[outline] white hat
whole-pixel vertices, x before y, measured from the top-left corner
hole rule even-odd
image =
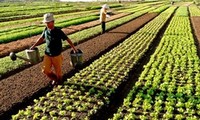
[[[44,23],[50,22],[55,20],[54,19],[54,18],[52,13],[46,13],[48,14],[44,14],[43,24]]]
[[[105,4],[101,6],[103,7],[101,8],[109,9],[109,6],[107,4]]]

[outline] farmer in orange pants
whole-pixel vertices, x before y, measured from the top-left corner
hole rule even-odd
[[[42,34],[37,41],[30,49],[34,49],[35,47],[36,46],[41,44],[45,41],[46,43],[45,54],[44,56],[42,69],[43,73],[47,75],[51,80],[52,81],[52,85],[54,85],[58,84],[62,82],[62,64],[63,58],[61,52],[62,54],[62,40],[66,40],[76,53],[77,51],[71,41],[64,33],[61,29],[54,26],[54,18],[52,13],[48,13],[44,15],[44,18],[43,23],[47,24],[46,25],[46,27],[44,30]],[[52,71],[52,67],[54,67],[55,73]]]

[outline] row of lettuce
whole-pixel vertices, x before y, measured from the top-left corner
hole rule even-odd
[[[1,7],[0,14],[0,20],[1,22],[15,20],[27,18],[41,17],[45,13],[51,12],[55,14],[68,13],[72,12],[81,11],[93,10],[101,8],[101,4],[97,2],[98,3],[88,4],[84,3],[80,4],[76,3],[66,3],[56,2],[53,4],[49,4],[33,2],[34,3],[27,4],[20,6],[5,7]],[[123,5],[121,4],[111,3],[114,5],[110,7],[112,8],[113,6],[118,7]],[[15,3],[10,3],[13,4],[17,4]],[[36,5],[37,4],[39,5]]]
[[[133,8],[132,13],[134,13],[127,16],[123,17],[113,21],[108,22],[107,25],[106,29],[108,30],[116,27],[122,25],[122,24],[127,22],[150,11],[156,10],[155,9],[155,7],[151,7],[147,9],[145,8],[142,10],[139,6],[138,9],[134,9]],[[20,59],[13,62],[8,55],[7,57],[1,58],[0,61],[0,67],[1,65],[0,71],[1,77],[6,74],[19,68],[21,68],[26,65],[27,65],[27,63]],[[101,28],[99,24],[98,26],[97,26],[83,30],[79,32],[77,32],[68,36],[70,37],[68,38],[72,39],[74,44],[76,44],[86,39],[99,34],[101,33]],[[41,45],[37,47],[39,48],[41,57],[43,57],[44,54],[45,44]],[[23,51],[16,54],[23,57],[26,57],[25,52]],[[68,44],[64,42],[63,45],[63,49],[65,49],[69,47],[69,45]],[[168,5],[167,5],[166,4],[165,9],[168,7]],[[160,8],[164,9],[163,7],[159,7],[158,9],[160,9]]]
[[[34,17],[36,18],[32,18],[26,19],[16,20],[10,21],[0,22],[0,28],[3,29],[7,27],[8,28],[15,28],[29,26],[34,24],[38,24],[41,23],[42,19],[42,17]],[[97,10],[90,10],[92,11],[87,11],[75,12],[64,14],[54,15],[54,16],[57,22],[58,21],[59,21],[63,19],[64,17],[64,19],[68,18],[69,20],[69,18],[78,17],[78,15],[83,16],[85,12],[85,14],[91,14],[93,11],[93,13]]]
[[[16,29],[17,28],[14,28],[3,30],[0,31],[0,44],[2,43],[6,43],[17,40],[29,37],[36,35],[41,34],[44,29],[44,26],[42,25],[29,25],[31,26],[20,27]],[[67,27],[73,25],[83,24],[83,23],[95,20],[99,18],[98,14],[88,14],[90,15],[75,18],[67,19],[60,21],[56,22],[57,26],[62,28]]]
[[[193,36],[189,18],[188,15],[188,7],[179,7],[176,13],[172,19],[159,44],[156,50],[145,67],[139,78],[128,95],[124,100],[123,104],[114,115],[112,119],[116,120],[120,119],[124,119],[128,120],[133,119],[173,119],[180,120],[184,119],[193,120],[198,120],[200,115],[200,60],[197,54],[197,50]],[[200,13],[200,10],[195,9],[190,9],[190,13],[195,14],[196,10]]]
[[[20,24],[21,27],[24,27],[28,25],[26,24],[30,25],[35,23],[43,21],[41,17],[33,17],[35,18],[26,19],[18,20],[3,22],[0,23],[0,28],[7,27],[13,25],[11,26],[16,26]],[[57,21],[58,21],[68,18],[73,18],[74,16],[78,17],[79,15],[79,17],[84,15],[88,15],[92,13],[96,13],[98,11],[99,14],[99,10],[91,9],[93,10],[85,11],[80,11],[74,12],[63,14],[55,14],[54,16],[56,20]],[[130,5],[122,4],[109,4],[109,5],[111,9],[111,11],[120,11],[118,10],[122,11],[127,9],[131,9],[131,8],[139,6],[140,5],[139,4],[128,4]],[[148,6],[147,2],[146,4],[140,4],[141,5],[145,5]],[[26,23],[25,24],[25,25],[22,24]]]
[[[200,10],[198,6],[194,4],[193,4],[189,6],[190,16],[193,16],[191,17],[196,16],[200,16]]]
[[[127,80],[129,73],[134,66],[138,61],[145,53],[149,48],[151,44],[167,21],[173,13],[177,7],[171,7],[163,12],[158,16],[118,46],[102,56],[87,67],[77,73],[72,77],[66,80],[63,85],[60,85],[44,96],[34,100],[35,104],[29,106],[24,110],[20,110],[18,114],[12,116],[12,120],[21,119],[42,119],[40,120],[54,119],[54,120],[66,118],[73,119],[84,119],[86,120],[92,118],[100,110],[108,106],[114,94],[118,94],[116,92],[120,85]]]

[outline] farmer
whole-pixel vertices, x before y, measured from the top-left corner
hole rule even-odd
[[[106,17],[110,17],[107,13],[108,8],[109,10],[109,6],[106,4],[104,4],[101,9],[100,12],[100,20],[102,29],[102,33],[105,33],[106,27],[106,23],[105,25],[106,21]]]
[[[174,3],[174,1],[171,1],[171,5],[175,4]]]
[[[42,72],[48,76],[51,80],[52,85],[56,85],[62,83],[62,67],[61,69],[63,58],[61,53],[62,51],[62,40],[66,40],[73,49],[75,53],[76,51],[77,53],[77,48],[76,50],[71,40],[66,36],[62,30],[54,26],[54,18],[52,13],[46,13],[48,14],[44,14],[44,18],[43,23],[47,24],[46,25],[46,27],[41,35],[38,39],[37,42],[29,49],[34,49],[35,47],[36,46],[41,44],[45,41],[46,42],[46,46],[45,53],[43,61]],[[52,66],[54,67],[55,73],[53,72],[51,68]]]

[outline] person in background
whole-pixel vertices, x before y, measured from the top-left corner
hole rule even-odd
[[[107,13],[108,8],[109,10],[109,6],[106,4],[104,4],[101,9],[100,12],[100,20],[102,29],[102,33],[105,33],[106,29],[106,18],[109,17],[110,17]]]
[[[48,76],[50,78],[52,85],[56,85],[62,83],[62,65],[63,57],[61,53],[62,51],[62,41],[66,40],[75,52],[77,52],[77,48],[76,50],[72,42],[64,33],[61,29],[54,26],[54,17],[52,13],[46,13],[48,14],[44,14],[44,18],[43,23],[47,24],[46,25],[46,27],[41,35],[36,42],[30,49],[34,49],[35,47],[36,46],[41,44],[44,42],[46,42],[45,54],[43,59],[42,72]],[[54,68],[55,72],[52,71],[52,65]]]
[[[174,2],[175,1],[171,0],[171,5],[175,4],[174,3]]]

